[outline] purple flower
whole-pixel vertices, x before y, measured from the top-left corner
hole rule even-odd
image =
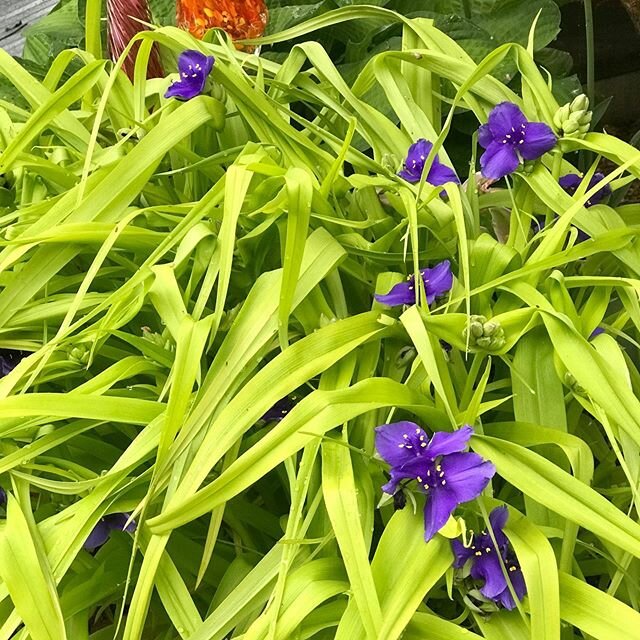
[[[179,57],[178,64],[178,68],[180,75],[180,80],[173,83],[169,88],[165,94],[165,98],[175,97],[185,101],[200,95],[203,91],[207,80],[213,68],[215,58],[211,56],[207,56],[195,50],[189,50],[182,53]]]
[[[261,419],[266,422],[281,421],[291,410],[295,404],[294,400],[287,396],[277,402],[263,415]]]
[[[0,487],[0,507],[2,507],[6,506],[7,502],[7,496],[6,492],[3,487]]]
[[[482,174],[485,178],[496,180],[514,172],[523,160],[535,160],[554,147],[557,139],[553,131],[547,124],[539,122],[529,122],[516,104],[504,102],[497,105],[489,114],[488,123],[481,126],[478,132],[478,140],[481,146],[486,150],[480,159]]]
[[[503,531],[508,518],[508,511],[506,506],[494,508],[489,518],[497,545],[497,548],[489,534],[485,529],[481,534],[473,535],[469,547],[464,546],[459,540],[452,540],[452,548],[455,556],[454,567],[460,569],[470,562],[470,576],[475,580],[484,582],[480,590],[483,596],[509,610],[513,609],[516,605],[509,588],[501,566],[500,557],[505,567],[514,590],[519,600],[525,596],[527,591],[523,576],[519,565]]]
[[[426,160],[434,145],[425,139],[420,139],[410,147],[404,165],[404,169],[397,173],[400,177],[411,183],[418,183],[421,179]],[[426,177],[426,181],[434,186],[439,186],[449,182],[459,184],[459,180],[453,169],[445,165],[440,162],[437,153]]]
[[[559,179],[559,185],[570,195],[574,195],[584,179],[576,174],[567,174]],[[599,203],[611,194],[611,187],[607,184],[599,190],[585,203],[585,207],[590,207]],[[587,190],[591,189],[604,179],[604,174],[597,172],[592,177],[589,183]]]
[[[134,533],[137,526],[134,520],[127,525],[130,515],[125,513],[116,513],[107,515],[101,518],[94,528],[85,542],[83,546],[85,550],[92,551],[105,544],[109,538],[112,531],[116,530],[125,531],[129,533]]]
[[[392,496],[398,491],[400,482],[404,480],[418,482],[420,490],[427,494],[424,512],[425,524],[425,540],[429,541],[446,523],[452,513],[459,504],[472,500],[479,496],[495,473],[495,466],[474,453],[464,452],[474,429],[467,425],[452,433],[436,432],[429,441],[425,432],[412,422],[405,421],[376,427],[375,443],[377,451],[386,462],[391,465],[390,480],[381,489]]]
[[[8,375],[19,363],[23,358],[29,355],[29,352],[11,349],[0,349],[0,377]]]
[[[440,296],[448,292],[451,288],[453,284],[453,276],[451,270],[450,262],[447,259],[431,268],[427,268],[420,270],[423,280],[425,288],[427,300],[427,304],[432,304],[436,297]],[[406,304],[410,305],[415,304],[416,300],[415,282],[414,275],[410,275],[405,282],[398,283],[385,295],[375,295],[375,299],[379,302],[388,306],[396,306]]]

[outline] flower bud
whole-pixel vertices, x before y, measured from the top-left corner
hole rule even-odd
[[[504,332],[499,322],[495,320],[487,320],[486,316],[476,315],[472,315],[468,327],[463,333],[464,338],[469,340],[470,345],[481,349],[490,350],[496,350],[502,348],[506,342]]]
[[[559,108],[553,119],[554,124],[564,137],[582,138],[588,132],[591,124],[592,116],[592,111],[589,110],[589,101],[587,95],[581,94],[575,98],[571,103],[568,103]]]
[[[76,364],[81,366],[85,366],[88,364],[90,356],[90,348],[86,345],[81,343],[77,345],[72,345],[67,348],[67,356],[70,361]]]

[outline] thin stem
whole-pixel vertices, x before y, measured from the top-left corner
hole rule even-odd
[[[587,95],[590,102],[591,108],[593,108],[595,99],[595,55],[594,32],[594,25],[592,0],[584,0],[585,29],[587,64]]]

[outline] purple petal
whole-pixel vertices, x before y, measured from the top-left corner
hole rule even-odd
[[[478,141],[481,146],[486,149],[494,141],[494,137],[488,124],[482,124],[478,130]]]
[[[186,50],[178,57],[178,71],[181,73],[192,73],[197,72],[202,74],[206,77],[210,74],[213,68],[215,60],[214,56],[208,56],[196,50]]]
[[[453,432],[435,432],[432,437],[426,449],[426,453],[429,457],[434,459],[439,456],[447,455],[464,451],[467,447],[470,439],[473,434],[473,427],[466,425],[461,428]]]
[[[605,333],[605,329],[601,327],[596,327],[593,331],[589,337],[589,341],[593,339],[599,335]]]
[[[413,422],[407,421],[382,425],[375,429],[375,447],[382,458],[395,469],[414,461],[417,457],[422,459],[427,449],[428,438],[425,432]]]
[[[427,176],[427,182],[434,186],[439,186],[449,182],[459,184],[460,182],[454,170],[446,165],[439,162],[436,156]]]
[[[513,146],[499,142],[492,142],[480,158],[482,174],[485,178],[496,180],[500,179],[514,172],[518,167],[520,162],[517,154]]]
[[[509,578],[519,600],[523,599],[527,592],[527,591],[522,572],[516,565],[509,565],[507,568]],[[517,606],[507,585],[505,589],[498,595],[492,599],[503,607],[508,610],[512,610]]]
[[[428,493],[424,510],[425,528],[425,542],[431,540],[440,529],[444,526],[459,503],[456,494],[445,487],[432,488]]]
[[[189,100],[201,94],[204,88],[205,82],[203,77],[197,76],[199,77],[183,79],[180,81],[174,82],[165,93],[165,98],[170,98],[174,97],[184,101]]]
[[[388,306],[397,306],[405,304],[415,304],[416,300],[416,294],[413,279],[396,284],[387,294],[382,295],[376,294],[375,297],[376,301]]]
[[[453,276],[451,270],[450,261],[446,260],[430,268],[421,270],[422,277],[424,282],[427,299],[427,304],[432,304],[435,298],[445,294],[452,289],[453,282]]]
[[[0,487],[0,507],[4,507],[7,503],[7,496],[6,492],[4,488]]]
[[[103,517],[96,525],[86,540],[83,546],[84,550],[93,551],[106,543],[109,537],[111,529]]]
[[[488,126],[493,137],[502,139],[508,134],[512,133],[514,129],[519,130],[523,124],[527,124],[527,119],[518,106],[509,102],[503,102],[494,107],[488,117]]]
[[[559,178],[559,183],[562,188],[566,191],[571,194],[575,193],[575,192],[582,182],[582,178],[577,174],[568,174]]]
[[[504,591],[507,586],[506,580],[503,573],[498,554],[493,546],[481,549],[482,555],[476,559],[470,573],[472,578],[479,580],[483,580],[484,584],[480,590],[483,595],[488,598],[493,599]],[[490,549],[489,553],[485,550]]]
[[[484,461],[482,457],[474,453],[454,453],[443,457],[441,463],[449,489],[456,494],[459,503],[467,502],[474,499],[480,495],[496,471],[495,466],[490,462]]]
[[[125,531],[129,533],[135,533],[137,526],[135,521],[129,522],[130,514],[124,513],[116,513],[114,514],[109,514],[103,518],[110,530],[114,530]]]
[[[473,556],[474,552],[470,547],[465,547],[462,542],[456,539],[451,541],[452,548],[455,558],[453,566],[458,569],[463,567],[468,560]]]
[[[402,480],[409,479],[413,480],[423,472],[424,466],[420,459],[415,459],[400,467],[392,467],[390,471],[390,480],[385,484],[381,488],[383,492],[393,496],[396,492],[399,484]]]
[[[7,375],[19,364],[21,360],[29,355],[29,352],[12,349],[0,349],[0,377]]]
[[[406,168],[398,172],[398,176],[409,182],[414,184],[420,182],[422,170],[418,171],[413,171]]]
[[[523,142],[519,147],[519,152],[525,160],[533,160],[540,157],[555,146],[557,139],[553,131],[547,124],[539,122],[531,122],[526,125]]]
[[[493,509],[489,516],[489,520],[498,546],[502,549],[506,549],[508,545],[508,540],[503,530],[506,525],[509,515],[508,510],[506,506],[501,506]],[[490,536],[487,533],[487,537],[491,540]],[[492,542],[490,546],[494,546]]]

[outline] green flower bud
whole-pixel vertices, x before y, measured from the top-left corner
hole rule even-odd
[[[574,394],[582,396],[586,395],[584,388],[579,385],[576,379],[570,371],[566,371],[564,375],[564,383]]]
[[[81,366],[85,366],[88,364],[90,356],[90,349],[87,345],[83,344],[79,344],[77,345],[70,345],[67,349],[67,356],[70,361],[76,364]]]
[[[571,102],[564,105],[558,109],[553,119],[554,124],[563,136],[578,138],[583,137],[589,131],[592,118],[592,113],[589,109],[589,101],[586,95],[581,94]]]
[[[481,349],[490,350],[496,350],[502,348],[506,342],[504,331],[497,320],[487,320],[486,316],[475,315],[471,316],[469,326],[462,332],[466,341],[467,337],[470,345]]]

